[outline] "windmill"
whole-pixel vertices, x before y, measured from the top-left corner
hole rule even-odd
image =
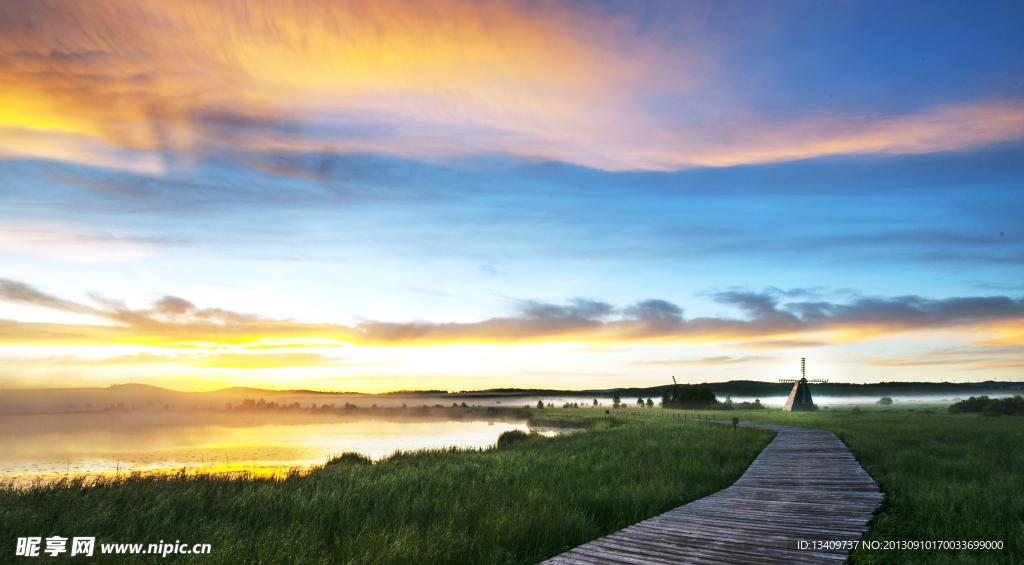
[[[794,381],[784,381],[787,382],[795,382],[794,386],[785,404],[783,409],[787,411],[814,411],[818,409],[814,404],[809,389],[809,385],[806,376],[806,365],[805,358],[801,358],[801,379]],[[817,379],[813,382],[828,382],[825,380]]]
[[[674,384],[672,392],[671,402],[676,403],[680,401],[681,395],[680,387],[677,382],[673,375],[672,378]]]

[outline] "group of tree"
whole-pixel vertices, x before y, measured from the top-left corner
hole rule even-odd
[[[297,401],[291,404],[281,405],[276,402],[266,402],[262,397],[258,401],[251,399],[243,399],[242,403],[233,407],[230,402],[225,405],[225,410],[246,411],[269,410],[297,410],[301,409],[301,405]],[[310,409],[316,409],[316,405],[312,404]],[[333,406],[327,406],[330,408]]]
[[[653,399],[649,398],[645,401],[641,396],[636,402],[637,407],[642,408],[653,408],[654,404]],[[619,396],[615,395],[612,399],[612,403],[613,407],[617,409],[621,407],[626,407]],[[596,399],[595,400],[595,406],[597,406]]]
[[[318,411],[329,411],[338,410],[351,411],[360,410],[359,406],[347,401],[343,407],[337,407],[332,403],[319,406],[313,403],[306,407],[301,406],[299,402],[294,402],[290,404],[280,404],[274,401],[268,402],[261,398],[259,400],[245,399],[239,404],[233,406],[230,402],[225,404],[225,411],[239,411],[243,412],[275,410],[282,411],[295,411],[299,410]],[[464,401],[461,405],[453,403],[452,408],[469,408]],[[369,410],[392,409],[385,407],[379,407],[374,403]],[[403,403],[398,409],[408,409],[407,405]],[[432,408],[444,408],[444,406],[437,404]],[[429,406],[424,405],[416,408],[429,409]],[[112,406],[108,411],[119,410]]]
[[[567,402],[562,405],[562,408],[567,409],[577,409],[583,407],[587,407],[585,403],[581,405],[579,402]],[[552,408],[554,407],[553,403],[544,404],[543,400],[538,400],[536,407],[537,409]],[[595,398],[593,406],[596,407],[600,405]]]
[[[735,402],[728,396],[724,402],[719,402],[711,388],[706,385],[680,385],[680,397],[673,402],[671,390],[663,393],[659,406],[670,409],[750,410],[757,410],[766,408],[757,398],[754,402]],[[639,408],[654,408],[655,404],[653,398],[638,397],[635,404]],[[612,397],[612,405],[616,410],[627,406],[617,394]],[[543,400],[537,400],[536,408],[541,409],[554,407],[551,403],[545,404]],[[580,408],[581,404],[577,402],[563,404],[562,408]],[[591,406],[596,407],[601,406],[597,399],[593,399]]]
[[[673,395],[671,390],[666,390],[662,395],[661,406],[665,408],[676,409],[706,409],[717,402],[717,398],[711,388],[706,385],[678,385],[679,396],[673,401]]]
[[[1020,395],[1015,395],[1017,396],[998,399],[991,399],[987,396],[971,397],[953,404],[948,408],[949,414],[974,413],[981,413],[985,416],[1018,415],[1024,415],[1024,398]]]
[[[766,407],[757,399],[753,402],[734,402],[731,398],[727,396],[726,400],[722,402],[715,402],[707,406],[706,409],[713,410],[756,410],[765,409]]]

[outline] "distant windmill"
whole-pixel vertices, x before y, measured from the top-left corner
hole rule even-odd
[[[674,403],[679,402],[681,396],[681,392],[680,387],[677,382],[673,375],[672,378],[674,384],[671,401]]]
[[[805,358],[801,358],[801,378],[795,382],[794,386],[785,404],[783,409],[787,411],[814,411],[818,409],[814,404],[810,393],[808,381],[806,378],[806,365]],[[828,382],[823,380],[816,380],[816,382]]]

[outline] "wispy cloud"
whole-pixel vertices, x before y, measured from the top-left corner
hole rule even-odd
[[[760,340],[748,341],[741,344],[744,349],[759,351],[773,351],[783,349],[801,349],[819,347],[829,344],[823,341],[799,340],[782,340],[764,339]]]
[[[247,369],[338,366],[346,364],[341,359],[318,353],[302,352],[258,353],[243,353],[229,352],[176,354],[172,355],[148,353],[142,352],[111,357],[89,358],[74,356],[55,356],[42,358],[20,359],[4,359],[6,365],[18,364],[36,366],[44,365],[77,367],[164,366],[214,368]]]
[[[885,358],[868,360],[866,365],[881,367],[943,367],[955,370],[979,370],[1024,368],[1024,347],[1018,345],[1005,347],[980,347],[976,346],[944,348],[918,354],[903,356],[896,358]]]
[[[132,260],[160,254],[167,242],[158,239],[100,234],[67,226],[47,224],[34,224],[23,222],[6,222],[0,228],[0,253],[7,253],[37,257],[43,257],[78,263],[88,263]]]
[[[630,365],[690,365],[698,366],[739,364],[764,362],[773,359],[772,357],[760,356],[713,356],[694,359],[660,360],[661,361],[633,361]]]
[[[846,303],[816,302],[779,302],[777,294],[733,291],[715,294],[716,301],[740,309],[742,318],[706,317],[686,319],[682,308],[667,301],[652,299],[621,308],[592,299],[578,299],[566,305],[521,301],[517,315],[472,322],[391,322],[367,320],[351,325],[273,319],[216,308],[201,308],[182,298],[167,296],[144,308],[129,308],[121,302],[94,297],[95,306],[57,298],[18,281],[0,279],[0,300],[102,317],[107,325],[79,325],[0,321],[0,343],[131,343],[151,345],[172,345],[192,342],[225,343],[255,342],[268,338],[315,338],[378,346],[463,343],[513,343],[559,341],[607,343],[640,341],[653,342],[699,343],[736,341],[756,344],[798,342],[846,343],[914,331],[954,329],[979,336],[976,341],[1001,345],[1020,345],[1024,340],[1019,328],[1024,326],[1024,300],[1001,296],[932,299],[916,296],[885,298],[861,297]]]
[[[663,169],[684,168],[695,166],[720,166],[787,161],[834,155],[863,154],[918,154],[960,150],[1000,141],[1019,139],[1024,135],[1024,105],[1016,102],[995,103],[960,106],[939,106],[925,109],[917,113],[895,117],[835,115],[816,116],[786,123],[753,122],[740,124],[720,124],[710,127],[705,136],[681,137],[680,142],[690,146],[689,150],[662,153]],[[744,141],[739,143],[707,142],[709,137],[713,140],[718,128],[731,131],[744,130]]]

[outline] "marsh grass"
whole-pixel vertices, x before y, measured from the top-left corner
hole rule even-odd
[[[351,453],[330,458],[322,468],[275,477],[176,474],[66,481],[0,490],[0,545],[4,559],[12,559],[16,536],[94,536],[101,543],[156,543],[161,540],[213,544],[212,555],[169,555],[166,559],[184,563],[530,564],[727,487],[738,478],[774,434],[758,429],[741,429],[661,418],[619,418],[557,409],[538,416],[533,425],[584,428],[588,430],[549,438],[534,434],[484,450],[457,448],[398,453],[374,463]],[[146,556],[96,556],[90,562],[141,562]]]
[[[1024,418],[1017,416],[986,418],[976,414],[948,415],[946,405],[920,405],[912,409],[892,406],[835,407],[812,413],[785,412],[778,410],[729,413],[745,420],[827,429],[844,441],[865,470],[875,479],[886,496],[882,510],[877,516],[864,540],[883,542],[888,540],[1003,541],[1003,551],[901,550],[858,550],[851,555],[850,564],[922,563],[937,564],[993,564],[1022,565],[1024,558]]]

